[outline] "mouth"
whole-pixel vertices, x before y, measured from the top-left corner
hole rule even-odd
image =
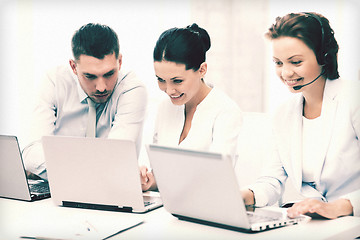
[[[183,93],[177,96],[170,96],[171,99],[179,99],[180,98],[185,94]]]
[[[99,100],[107,99],[107,98],[109,95],[109,93],[105,93],[101,94],[94,94],[94,97]]]
[[[303,80],[303,78],[299,78],[297,79],[283,79],[283,80],[287,86],[291,87],[295,86],[298,82]]]

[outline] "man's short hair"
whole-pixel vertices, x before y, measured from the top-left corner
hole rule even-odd
[[[72,38],[72,50],[75,60],[79,60],[81,54],[96,57],[94,58],[103,59],[107,55],[115,53],[117,59],[119,55],[119,42],[117,34],[108,26],[99,24],[90,23],[83,26],[78,30],[74,34]]]

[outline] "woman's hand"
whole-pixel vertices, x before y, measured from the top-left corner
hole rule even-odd
[[[150,189],[155,189],[156,187],[155,179],[152,172],[149,172],[147,167],[145,166],[140,166],[140,175],[141,181],[142,191],[146,191]]]
[[[306,199],[302,201],[297,203],[296,203],[290,208],[287,211],[289,217],[292,218],[296,217],[302,214],[307,214],[309,215],[316,214],[329,219],[333,219],[337,218],[341,216],[347,216],[353,214],[353,208],[349,200],[345,199],[340,199],[330,202],[323,202],[319,200],[313,199]]]
[[[242,197],[244,201],[245,205],[254,205],[255,203],[254,193],[249,189],[243,189],[241,190],[240,190]]]

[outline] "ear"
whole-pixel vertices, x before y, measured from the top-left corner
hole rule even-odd
[[[76,64],[76,63],[72,58],[71,60],[70,58],[69,63],[75,75],[77,75]]]
[[[208,63],[204,62],[200,65],[199,72],[201,76],[202,79],[205,75],[207,71],[207,64]]]
[[[119,60],[119,70],[120,70],[122,63],[122,55],[123,54],[119,53],[118,62]]]

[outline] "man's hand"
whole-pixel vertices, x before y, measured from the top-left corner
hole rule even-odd
[[[37,180],[41,180],[43,179],[39,176],[27,170],[26,169],[26,174],[28,179]]]

